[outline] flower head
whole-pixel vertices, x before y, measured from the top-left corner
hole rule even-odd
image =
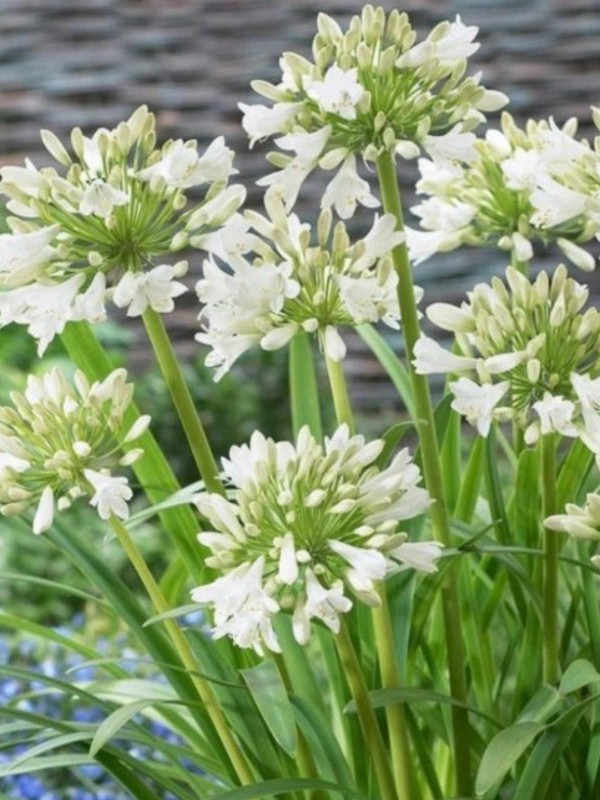
[[[405,237],[398,231],[392,214],[376,217],[371,229],[362,240],[352,243],[342,221],[332,228],[332,216],[328,208],[322,212],[317,223],[317,242],[313,238],[311,226],[301,222],[295,214],[287,215],[280,195],[275,188],[268,191],[265,200],[268,216],[247,212],[247,217],[255,233],[249,238],[241,231],[251,254],[238,252],[225,269],[212,260],[205,261],[204,278],[196,285],[199,298],[204,305],[200,318],[204,329],[196,338],[211,348],[206,364],[218,367],[217,378],[221,376],[244,351],[257,344],[267,350],[283,347],[301,330],[319,335],[321,345],[330,359],[339,360],[345,355],[345,347],[336,327],[381,321],[393,327],[399,326],[397,279],[389,254]]]
[[[474,41],[478,28],[463,24],[460,18],[437,25],[423,42],[415,43],[416,37],[407,15],[394,10],[387,15],[382,7],[366,5],[360,16],[353,17],[346,32],[327,14],[318,15],[318,31],[313,42],[314,63],[294,53],[284,53],[280,61],[282,77],[278,85],[256,80],[252,85],[257,92],[273,102],[273,106],[241,104],[244,126],[252,141],[283,133],[275,142],[281,149],[296,149],[296,155],[272,154],[272,160],[281,170],[268,178],[282,186],[289,211],[294,202],[302,182],[314,168],[334,169],[343,163],[344,173],[329,190],[329,194],[339,193],[341,184],[354,186],[353,192],[359,191],[358,176],[354,177],[354,156],[359,155],[372,162],[385,152],[411,157],[418,156],[421,146],[437,160],[461,158],[471,151],[474,138],[470,131],[485,119],[482,112],[499,109],[508,100],[501,93],[488,91],[479,85],[479,76],[463,78],[467,60],[479,47]],[[288,146],[292,138],[319,136],[319,148],[308,155],[299,148]],[[340,216],[351,216],[355,203],[335,204]]]
[[[477,427],[481,435],[487,435],[492,419],[512,417],[525,432],[525,441],[531,445],[542,435],[557,433],[566,436],[579,436],[594,452],[600,452],[600,315],[596,309],[583,310],[589,293],[586,287],[569,278],[565,266],[559,265],[551,279],[544,271],[532,282],[512,267],[506,270],[507,285],[495,277],[489,284],[478,284],[459,307],[444,303],[435,303],[427,309],[427,316],[440,327],[455,334],[457,350],[451,354],[430,339],[422,338],[415,347],[415,365],[419,373],[454,373],[463,377],[449,386],[455,397],[453,407]],[[498,408],[501,399],[505,405]]]
[[[583,194],[568,186],[567,176],[573,172],[573,163],[582,163],[593,169],[594,153],[586,142],[575,139],[576,120],[571,119],[560,129],[553,120],[529,121],[524,129],[518,127],[509,114],[503,113],[501,130],[491,130],[462,154],[456,147],[453,161],[446,165],[437,160],[419,159],[420,179],[417,184],[417,192],[427,197],[411,209],[418,217],[423,230],[408,237],[409,248],[415,261],[422,261],[436,253],[454,249],[462,245],[495,246],[511,252],[515,260],[528,263],[533,256],[533,244],[556,242],[574,264],[586,270],[594,269],[594,258],[576,243],[591,239],[598,228],[591,225],[584,213],[589,204]]]
[[[127,383],[125,370],[116,370],[102,381],[90,385],[82,372],[76,372],[73,387],[55,367],[40,378],[30,375],[23,394],[15,392],[11,393],[12,406],[0,407],[0,514],[15,515],[34,509],[33,533],[41,533],[51,526],[56,509],[65,510],[80,496],[91,496],[90,504],[97,508],[100,517],[107,520],[112,514],[125,519],[128,515],[127,501],[133,496],[126,477],[112,475],[113,469],[131,464],[142,455],[142,450],[128,448],[147,428],[150,418],[143,415],[128,431],[123,429],[123,415],[131,399],[133,386]],[[129,451],[122,455],[123,447]]]
[[[223,459],[224,474],[233,489],[228,500],[217,494],[202,494],[197,501],[198,508],[213,528],[197,535],[200,542],[212,552],[206,564],[225,573],[213,582],[192,591],[193,599],[214,608],[215,636],[228,635],[242,647],[279,649],[272,627],[272,618],[280,609],[292,611],[295,638],[302,644],[309,639],[312,619],[318,619],[335,633],[340,629],[340,615],[349,611],[353,603],[347,593],[372,606],[379,603],[377,584],[393,571],[409,567],[431,572],[442,551],[436,543],[407,543],[399,528],[401,522],[423,513],[430,506],[427,492],[418,485],[421,476],[405,449],[384,469],[375,464],[384,444],[379,440],[367,443],[362,436],[351,436],[345,424],[321,445],[316,442],[306,427],[301,430],[296,443],[276,442],[255,431],[248,445],[232,448],[228,459]]]
[[[141,314],[148,307],[162,313],[173,309],[173,300],[187,288],[175,279],[186,272],[185,262],[162,264],[193,239],[206,249],[214,235],[244,201],[244,187],[226,185],[233,172],[233,151],[226,147],[222,137],[215,139],[201,155],[194,142],[170,141],[157,150],[154,117],[144,105],[112,130],[100,129],[88,138],[77,128],[71,132],[71,153],[48,131],[41,132],[44,143],[63,169],[37,169],[28,161],[25,167],[6,167],[1,170],[0,192],[7,196],[12,233],[0,235],[0,286],[7,301],[20,309],[11,320],[28,325],[30,333],[39,340],[41,353],[55,334],[60,333],[68,321],[84,319],[93,322],[105,318],[105,304],[110,298],[119,306],[128,306],[129,316]],[[46,292],[63,292],[65,296],[58,305],[53,301],[46,304],[52,310],[52,324],[39,326],[38,308]],[[187,190],[203,186],[203,199],[188,208]],[[31,302],[31,297],[40,297],[40,303]],[[7,322],[0,315],[0,326]]]

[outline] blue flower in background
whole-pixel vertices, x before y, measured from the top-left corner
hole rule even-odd
[[[55,719],[91,726],[92,731],[107,715],[106,707],[91,704],[87,698],[73,698],[41,680],[20,678],[9,673],[10,667],[24,669],[48,678],[84,684],[101,676],[99,667],[85,664],[85,659],[55,644],[41,645],[34,640],[3,634],[0,630],[0,723],[11,721],[9,715],[2,715],[2,709],[14,708]],[[28,774],[0,777],[0,799],[5,800],[131,800],[130,796],[97,762],[66,769],[45,770]],[[123,659],[120,666],[133,676],[162,681],[162,676],[149,673],[147,664],[142,662],[124,636],[102,637],[94,642],[95,648],[105,656]],[[181,739],[162,722],[138,719],[152,737],[176,745],[183,745]],[[127,749],[129,757],[145,761],[164,761],[164,756],[147,746],[129,742]],[[0,767],[10,762],[42,739],[0,749]],[[70,627],[61,626],[57,631],[70,638],[83,631],[86,621],[84,615],[79,613],[74,616]],[[160,800],[178,800],[176,796],[166,792]],[[200,770],[186,761],[186,769]],[[2,665],[8,665],[8,669],[2,671]],[[126,747],[122,741],[118,745]]]

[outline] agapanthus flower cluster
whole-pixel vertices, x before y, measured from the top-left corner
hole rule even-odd
[[[422,336],[415,345],[415,367],[420,374],[451,373],[461,376],[448,384],[454,396],[452,407],[476,427],[481,435],[486,436],[494,418],[502,420],[512,418],[524,432],[525,442],[532,445],[542,435],[553,433],[580,438],[596,453],[600,453],[600,315],[595,307],[583,310],[589,295],[588,289],[567,276],[565,265],[560,265],[551,278],[543,271],[532,282],[513,267],[506,270],[507,286],[498,278],[493,278],[490,284],[478,284],[459,307],[444,303],[433,303],[425,313],[439,327],[455,335],[456,349],[449,353],[432,339]]]
[[[275,142],[280,149],[293,154],[275,153],[269,158],[279,170],[258,182],[264,185],[278,184],[289,209],[293,205],[303,180],[318,166],[330,170],[342,167],[329,185],[323,203],[334,203],[343,217],[352,215],[357,202],[370,206],[374,199],[355,169],[357,156],[374,162],[384,151],[415,158],[423,147],[436,161],[455,160],[471,149],[475,136],[471,131],[485,118],[482,112],[498,110],[508,100],[502,93],[487,90],[480,85],[480,75],[464,78],[468,58],[478,49],[475,26],[465,26],[458,16],[454,22],[445,21],[436,26],[425,40],[418,44],[407,14],[366,5],[359,16],[354,16],[344,33],[336,21],[323,13],[318,16],[318,32],[313,41],[313,63],[295,53],[285,52],[280,60],[282,79],[277,85],[255,80],[251,86],[274,105],[242,105],[244,127],[252,142],[283,133]]]
[[[139,417],[129,430],[123,430],[123,415],[132,397],[133,385],[126,382],[126,371],[118,368],[101,381],[90,384],[82,372],[76,371],[72,386],[57,367],[40,377],[29,375],[24,393],[11,392],[12,406],[0,407],[0,513],[8,516],[34,511],[33,532],[39,534],[51,527],[56,510],[63,511],[80,497],[87,496],[101,518],[107,520],[113,515],[124,519],[128,517],[128,502],[133,495],[126,476],[112,474],[116,470],[131,465],[143,455],[143,450],[129,446],[144,433],[150,421],[147,415]]]
[[[88,138],[76,127],[71,134],[71,153],[51,131],[41,131],[44,145],[64,169],[37,168],[28,160],[25,167],[8,166],[1,169],[0,191],[8,197],[10,234],[0,235],[0,327],[14,321],[29,326],[29,332],[39,340],[40,355],[69,320],[102,321],[106,315],[105,303],[109,300],[132,316],[140,315],[149,307],[161,313],[173,310],[174,299],[187,289],[179,280],[187,271],[187,262],[165,263],[199,234],[217,230],[243,202],[245,193],[241,185],[226,186],[233,170],[233,151],[227,148],[222,137],[215,139],[201,155],[195,141],[174,140],[157,149],[154,117],[144,105],[112,130],[101,128]],[[188,190],[202,186],[203,198],[190,204]]]
[[[248,445],[233,447],[223,463],[224,476],[232,488],[229,499],[217,494],[202,494],[197,501],[198,509],[214,528],[199,534],[198,540],[213,553],[205,562],[225,574],[211,583],[192,590],[193,600],[214,609],[214,637],[230,636],[239,647],[280,649],[271,621],[280,610],[292,611],[294,637],[303,645],[310,637],[312,620],[319,620],[335,633],[340,631],[340,616],[351,609],[352,601],[346,592],[372,607],[380,602],[377,584],[391,572],[408,567],[433,572],[442,550],[436,542],[407,543],[399,524],[424,512],[430,504],[427,492],[418,485],[421,477],[406,449],[397,454],[386,468],[376,464],[383,448],[383,440],[366,442],[363,436],[351,435],[344,424],[322,445],[316,442],[306,426],[300,431],[296,443],[276,442],[255,431]]]
[[[533,258],[533,243],[558,243],[567,258],[582,269],[592,270],[595,265],[593,256],[576,243],[591,240],[598,229],[582,212],[581,204],[570,204],[563,187],[564,201],[559,198],[559,189],[553,189],[553,197],[548,192],[558,179],[572,171],[572,162],[589,165],[595,156],[587,142],[575,139],[577,120],[572,118],[560,129],[553,120],[529,121],[524,130],[518,127],[509,114],[503,113],[500,130],[489,130],[483,139],[477,140],[471,153],[444,165],[425,159],[419,159],[420,178],[415,189],[428,197],[411,209],[418,218],[423,230],[408,229],[408,245],[412,258],[418,263],[438,252],[451,251],[462,245],[495,246],[510,252],[515,262],[527,263]]]
[[[245,218],[236,218],[223,229],[222,246],[210,245],[226,262],[223,268],[212,258],[204,262],[204,277],[197,285],[198,297],[204,305],[200,317],[204,330],[195,337],[212,349],[205,363],[217,368],[216,378],[221,377],[244,351],[257,344],[268,351],[283,347],[299,332],[317,333],[325,354],[337,362],[344,357],[346,349],[337,327],[382,321],[394,328],[398,327],[400,315],[397,294],[397,278],[390,255],[391,250],[404,240],[404,234],[396,230],[395,217],[387,214],[376,218],[366,237],[352,243],[342,221],[332,227],[332,213],[326,208],[320,215],[316,228],[316,242],[309,224],[301,222],[295,214],[287,215],[278,194],[270,189],[264,198],[268,216],[248,211]]]

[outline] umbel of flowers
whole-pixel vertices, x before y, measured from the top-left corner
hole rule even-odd
[[[198,153],[196,141],[169,140],[161,149],[156,148],[155,118],[143,105],[111,131],[103,127],[87,138],[78,127],[72,131],[70,153],[51,131],[42,131],[44,144],[63,169],[46,168],[38,170],[28,160],[25,167],[2,167],[0,190],[8,199],[10,233],[0,237],[0,327],[14,321],[29,326],[29,331],[39,342],[40,355],[69,320],[100,321],[106,317],[105,303],[110,300],[133,316],[142,314],[147,307],[164,313],[174,309],[173,299],[186,290],[179,280],[187,270],[187,262],[163,263],[163,259],[175,256],[195,235],[217,230],[244,201],[245,192],[242,186],[226,186],[232,173],[233,151],[227,148],[222,137],[215,139],[203,154]],[[203,186],[202,200],[190,202],[188,191]]]
[[[340,615],[349,611],[353,604],[346,592],[372,607],[380,602],[377,585],[391,572],[407,566],[431,572],[442,550],[436,542],[408,543],[398,524],[426,512],[430,502],[427,492],[418,485],[421,478],[406,449],[397,454],[387,468],[377,465],[384,445],[382,440],[367,442],[361,435],[351,435],[344,424],[322,445],[317,443],[306,426],[300,430],[296,443],[276,442],[255,431],[248,445],[232,447],[228,459],[222,459],[224,474],[233,489],[229,500],[218,494],[202,494],[197,501],[198,509],[214,528],[197,535],[200,542],[212,552],[206,564],[226,573],[211,583],[194,589],[191,598],[214,609],[215,637],[229,636],[241,647],[280,649],[272,623],[273,616],[282,609],[292,611],[294,636],[302,645],[309,640],[312,619],[318,619],[336,633],[340,630]]]
[[[107,520],[112,514],[125,519],[128,515],[127,501],[133,496],[127,478],[112,472],[133,464],[143,455],[142,449],[129,447],[146,429],[150,421],[149,416],[141,416],[128,431],[123,429],[123,415],[131,400],[134,385],[126,383],[127,373],[122,369],[115,370],[103,381],[90,384],[81,371],[75,372],[73,387],[58,369],[54,368],[40,377],[30,375],[24,393],[13,392],[11,396],[12,406],[0,407],[0,513],[7,515],[21,514],[34,509],[33,530],[37,535],[51,526],[56,509],[65,510],[79,497],[87,495],[101,518]]]
[[[551,278],[543,271],[532,282],[513,267],[506,270],[507,285],[495,277],[489,284],[478,284],[459,307],[444,303],[433,303],[426,311],[428,317],[442,329],[454,333],[458,350],[452,353],[446,351],[432,339],[422,336],[415,348],[415,367],[420,374],[449,373],[461,375],[448,385],[454,396],[453,408],[464,416],[484,437],[488,434],[492,420],[512,418],[525,432],[525,442],[532,445],[540,436],[553,432],[572,437],[579,436],[590,449],[600,454],[600,315],[595,307],[582,311],[589,295],[588,289],[567,276],[565,265],[560,265]]]
[[[545,245],[555,241],[571,261],[582,269],[593,270],[594,257],[575,242],[591,240],[598,230],[598,220],[587,214],[583,195],[574,199],[562,183],[572,181],[577,169],[581,175],[597,173],[598,155],[587,142],[575,139],[577,120],[572,118],[560,129],[553,120],[529,121],[524,129],[519,128],[508,113],[503,113],[500,130],[492,129],[460,158],[442,165],[426,159],[419,159],[420,179],[416,186],[417,193],[427,196],[422,202],[412,208],[424,230],[407,230],[410,253],[416,262],[425,260],[436,252],[452,250],[462,245],[495,246],[510,251],[517,262],[529,262],[533,256],[533,243],[538,241]]]
[[[479,83],[479,75],[465,79],[466,59],[480,47],[474,41],[478,28],[457,21],[441,23],[419,44],[406,14],[393,10],[387,16],[383,8],[366,5],[360,16],[354,16],[345,32],[334,19],[320,13],[312,50],[313,62],[293,52],[284,53],[280,61],[282,80],[276,86],[260,80],[252,83],[254,89],[274,105],[242,105],[243,124],[252,142],[283,133],[275,142],[283,152],[271,153],[270,160],[279,170],[258,182],[263,185],[278,184],[289,209],[294,203],[302,182],[314,168],[339,169],[327,192],[340,198],[341,216],[350,216],[358,203],[370,203],[356,170],[356,156],[374,161],[384,152],[393,152],[405,157],[416,157],[423,147],[435,160],[458,159],[465,149],[470,149],[475,138],[472,129],[485,119],[483,112],[493,111],[503,106],[508,98],[499,92],[486,90]],[[354,197],[353,202],[344,203],[343,198]]]
[[[256,344],[267,350],[282,348],[299,332],[318,333],[325,355],[338,362],[345,354],[345,346],[337,330],[338,326],[353,326],[366,322],[382,321],[394,328],[400,327],[397,288],[398,279],[389,255],[392,248],[404,240],[404,234],[395,230],[395,218],[391,215],[376,217],[370,231],[360,240],[352,243],[342,221],[332,227],[332,215],[329,209],[322,210],[316,226],[316,242],[310,224],[302,223],[296,214],[286,215],[280,195],[271,189],[266,193],[265,204],[268,216],[248,211],[245,219],[232,219],[219,236],[224,242],[217,252],[227,263],[223,269],[212,258],[204,262],[204,278],[196,285],[198,296],[204,306],[199,318],[205,330],[195,337],[211,348],[205,363],[217,367],[216,378],[221,377],[244,351]]]

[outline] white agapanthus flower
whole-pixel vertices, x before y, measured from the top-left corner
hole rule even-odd
[[[107,302],[112,299],[134,316],[149,308],[162,314],[174,308],[173,300],[186,289],[177,279],[182,273],[181,262],[172,266],[164,262],[188,244],[210,251],[211,241],[245,200],[245,189],[240,185],[226,186],[233,170],[233,153],[219,136],[200,154],[195,142],[169,141],[160,149],[155,148],[155,119],[144,105],[112,130],[101,128],[88,138],[77,128],[72,131],[70,153],[52,132],[42,131],[43,142],[62,169],[46,168],[38,171],[28,160],[25,167],[5,167],[0,170],[0,190],[8,199],[10,233],[0,235],[0,289],[19,310],[8,319],[28,326],[29,332],[38,339],[41,353],[69,321],[82,320],[96,322],[105,318]],[[203,186],[201,201],[190,204],[186,192],[196,186]],[[8,316],[0,312],[0,326]],[[55,304],[59,292],[64,296]]]
[[[534,256],[533,244],[556,242],[574,265],[589,271],[595,266],[593,257],[575,242],[588,242],[599,228],[589,222],[593,200],[578,188],[565,185],[575,162],[593,169],[594,152],[586,142],[575,139],[577,124],[573,118],[560,129],[553,120],[529,121],[524,129],[518,128],[509,114],[503,113],[501,130],[488,130],[484,139],[476,140],[473,134],[458,133],[454,144],[451,133],[439,138],[441,142],[425,147],[433,160],[420,159],[418,163],[421,177],[417,184],[417,193],[427,197],[411,209],[419,219],[422,231],[407,231],[409,248],[412,258],[419,262],[439,252],[446,252],[462,245],[495,246],[511,252],[514,261],[526,265]]]
[[[50,528],[56,512],[66,510],[78,497],[87,496],[103,520],[113,515],[125,519],[128,515],[127,501],[131,499],[132,493],[125,476],[112,474],[115,469],[121,469],[133,463],[144,454],[140,449],[130,447],[146,430],[150,421],[148,416],[141,416],[128,431],[123,432],[123,415],[132,397],[133,385],[126,382],[127,376],[123,369],[115,370],[102,381],[90,384],[80,371],[75,372],[73,387],[58,369],[54,368],[39,378],[30,374],[24,394],[15,392],[11,394],[12,406],[0,407],[0,513],[11,516],[33,510],[33,532],[39,534]]]
[[[348,120],[356,120],[358,102],[365,96],[365,90],[358,80],[358,69],[343,70],[335,63],[329,67],[322,80],[314,80],[307,76],[304,81],[304,87],[308,97],[315,101],[323,110]]]
[[[510,384],[507,380],[496,384],[479,384],[465,377],[449,384],[450,391],[455,396],[451,406],[458,413],[464,416],[470,424],[477,428],[479,434],[484,437],[488,435],[492,424],[494,412],[498,404],[510,388]]]
[[[356,160],[354,155],[350,154],[345,159],[341,167],[326,188],[321,201],[321,208],[334,207],[336,212],[341,219],[347,219],[353,216],[357,205],[360,204],[368,208],[377,208],[381,202],[371,193],[369,183],[360,177],[356,168]]]
[[[459,307],[445,303],[434,303],[425,311],[430,320],[443,330],[454,334],[456,346],[451,353],[432,339],[423,337],[416,342],[413,362],[419,374],[453,374],[460,377],[448,385],[454,397],[452,407],[476,427],[482,436],[487,436],[492,420],[512,418],[524,431],[525,442],[532,445],[543,435],[554,433],[570,437],[579,437],[595,454],[600,452],[600,315],[595,308],[584,309],[589,293],[586,287],[569,278],[565,267],[560,264],[552,277],[542,271],[533,282],[512,267],[506,270],[507,284],[495,277],[490,284],[478,284]]]
[[[238,646],[279,651],[279,644],[273,629],[273,618],[280,610],[292,612],[294,636],[301,645],[308,641],[314,619],[319,621],[336,634],[340,629],[340,616],[351,609],[354,597],[372,606],[379,603],[378,585],[389,573],[409,568],[433,573],[442,551],[438,542],[406,542],[406,535],[400,531],[401,522],[424,513],[430,504],[428,493],[419,486],[421,474],[404,449],[385,467],[376,465],[384,444],[381,440],[366,442],[362,436],[352,436],[344,424],[322,445],[317,443],[306,427],[301,430],[295,443],[274,441],[255,431],[248,445],[233,447],[223,463],[224,477],[231,487],[228,497],[205,493],[197,499],[198,509],[211,527],[198,535],[199,540],[211,553],[205,563],[224,575],[192,591],[194,601],[213,608],[215,637],[230,636]]]
[[[394,10],[387,15],[383,8],[366,5],[359,16],[352,17],[347,33],[330,17],[321,13],[317,20],[318,31],[313,44],[314,63],[294,53],[284,53],[280,60],[281,82],[277,85],[255,80],[251,86],[274,105],[239,105],[243,113],[242,123],[253,145],[257,140],[281,134],[274,142],[282,150],[294,150],[294,157],[277,151],[270,157],[279,170],[258,182],[264,185],[279,185],[289,213],[305,178],[318,166],[328,170],[340,168],[340,174],[331,182],[325,197],[343,219],[353,215],[357,202],[369,205],[371,193],[361,185],[355,169],[355,159],[374,161],[385,152],[413,159],[424,149],[442,164],[474,157],[472,130],[485,119],[483,112],[498,110],[508,101],[502,93],[485,90],[479,83],[480,76],[462,78],[467,60],[479,47],[474,41],[478,28],[464,25],[460,18],[437,25],[423,42],[415,43],[416,36],[407,15]]]
[[[112,298],[114,304],[121,308],[127,307],[127,316],[139,316],[149,307],[157,311],[164,313],[172,311],[174,307],[174,299],[187,291],[187,286],[174,279],[184,275],[187,271],[187,262],[181,261],[173,265],[162,264],[146,272],[126,272],[115,287]]]
[[[100,472],[89,469],[84,469],[84,476],[94,490],[90,503],[97,511],[101,519],[108,520],[113,515],[126,520],[130,514],[127,503],[132,497],[133,493],[126,478],[122,476],[113,477],[107,470]]]
[[[220,378],[243,352],[257,344],[267,351],[283,347],[299,332],[317,333],[324,354],[337,362],[345,356],[345,346],[337,328],[381,321],[394,328],[399,326],[397,278],[390,259],[390,251],[404,240],[404,233],[396,231],[396,222],[392,215],[377,216],[370,230],[362,240],[352,243],[342,222],[332,229],[332,214],[327,208],[321,213],[316,227],[317,242],[313,241],[311,226],[301,222],[295,214],[287,215],[280,195],[274,187],[267,194],[265,200],[268,216],[247,212],[253,233],[239,231],[250,250],[242,256],[241,249],[223,267],[209,259],[204,264],[204,277],[195,287],[203,307],[200,317],[203,329],[196,339],[211,348],[205,363],[217,368],[216,379]]]

